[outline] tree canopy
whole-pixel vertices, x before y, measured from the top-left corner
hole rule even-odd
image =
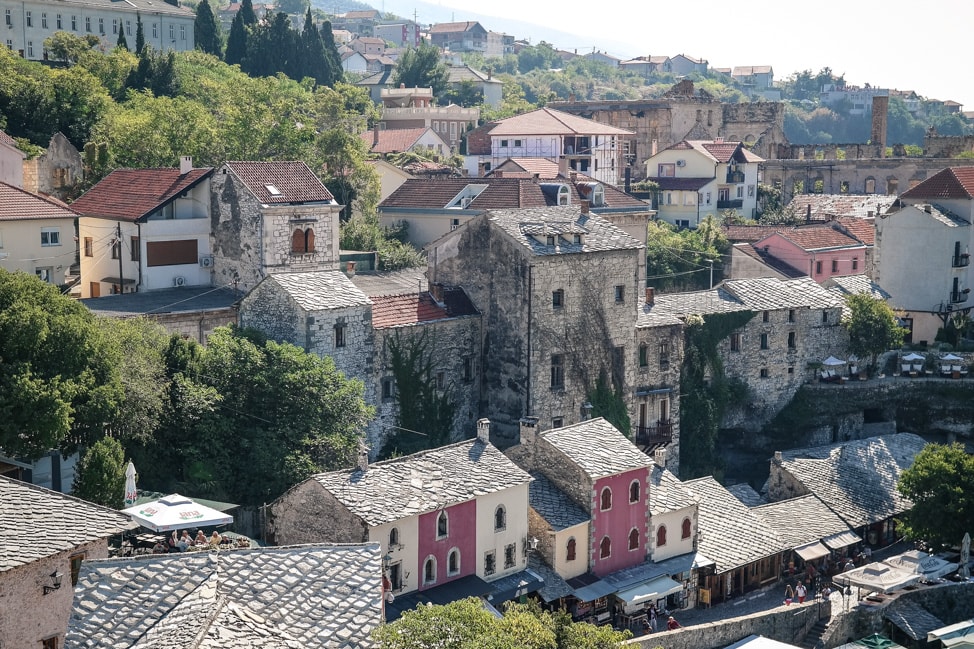
[[[104,437],[93,444],[84,454],[77,469],[71,495],[114,509],[120,509],[124,506],[125,468],[125,460],[124,449],[119,441],[111,437]]]
[[[914,505],[902,518],[901,527],[909,538],[926,541],[933,546],[959,546],[965,533],[974,533],[974,457],[967,453],[962,443],[948,444],[928,444],[916,457],[912,466],[904,471],[897,486],[900,493],[912,500]]]
[[[215,16],[208,0],[201,0],[196,10],[196,18],[194,24],[194,41],[197,48],[208,54],[220,57],[222,53],[222,41],[220,25]]]
[[[718,283],[722,278],[722,260],[729,251],[729,243],[713,216],[708,216],[696,230],[680,229],[664,221],[651,221],[648,226],[647,251],[647,270],[648,284],[664,292],[708,289],[711,285],[711,262],[713,262],[713,283]]]
[[[899,347],[902,343],[906,330],[898,325],[896,316],[886,302],[880,298],[864,293],[847,295],[843,322],[849,333],[850,339],[849,348],[852,353],[862,358],[870,358],[870,365],[874,366],[877,354]]]
[[[402,85],[408,88],[431,87],[434,96],[439,97],[445,92],[449,75],[446,65],[441,61],[441,50],[430,42],[423,40],[418,47],[409,47],[399,58],[391,82],[393,88]]]

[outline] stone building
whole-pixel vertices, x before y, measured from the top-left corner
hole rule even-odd
[[[23,163],[24,188],[31,192],[51,195],[65,201],[82,180],[84,172],[81,154],[62,133],[58,132],[53,135],[44,153]]]
[[[19,481],[0,476],[0,501],[2,508],[0,524],[0,644],[4,647],[63,647],[73,602],[73,593],[83,561],[108,557],[108,537],[138,527],[125,515],[114,510]]]

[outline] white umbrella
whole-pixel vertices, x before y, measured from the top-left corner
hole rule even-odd
[[[134,504],[138,497],[137,493],[136,480],[137,474],[133,463],[130,459],[125,471],[125,479],[126,477],[124,496],[124,505],[129,506],[134,505]]]
[[[121,510],[136,522],[143,526],[158,532],[195,527],[207,527],[233,523],[233,517],[227,514],[195,502],[187,497],[176,494],[171,494],[155,501]]]
[[[902,360],[907,361],[914,361],[925,360],[925,357],[914,352],[911,353],[903,357]]]
[[[821,363],[826,366],[834,366],[845,365],[846,361],[837,358],[833,356],[830,356]]]
[[[952,353],[948,353],[947,355],[941,357],[941,360],[946,361],[959,361],[963,360],[962,358]]]

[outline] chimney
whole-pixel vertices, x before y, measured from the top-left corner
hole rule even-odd
[[[346,275],[350,278],[355,276],[356,270],[357,262],[353,261],[346,261]]]
[[[188,173],[193,170],[192,160],[192,156],[180,156],[180,175],[184,175]]]
[[[405,87],[406,87],[404,83],[400,83],[399,89],[405,89]]]
[[[366,472],[369,467],[369,448],[360,440],[358,447],[358,467],[362,472]]]
[[[487,70],[487,79],[488,81],[492,80],[492,68],[488,67]]]
[[[655,303],[655,291],[654,287],[645,287],[645,304],[648,306],[653,306]]]
[[[665,447],[660,447],[655,449],[653,458],[656,465],[661,468],[665,468],[666,466],[667,451]]]
[[[590,201],[586,200],[580,200],[581,210],[581,215],[585,215],[589,214],[590,205]]]
[[[486,418],[482,418],[477,421],[477,438],[486,444],[490,442],[490,420]]]
[[[558,160],[558,171],[560,176],[564,177],[568,177],[569,173],[568,161],[565,156],[560,156]]]
[[[653,139],[651,143],[651,148],[650,155],[651,157],[657,155],[658,151],[658,141],[657,139]]]
[[[519,443],[523,446],[533,446],[537,440],[537,431],[538,417],[524,417],[519,420]]]
[[[577,182],[577,177],[578,175],[576,171],[571,171],[570,170],[569,175],[570,180],[573,184]]]
[[[430,283],[429,288],[429,293],[433,300],[438,304],[443,304],[444,300],[442,299],[444,298],[443,285],[440,283]]]
[[[379,133],[380,129],[378,124],[376,124],[373,129],[373,140],[372,144],[374,148],[379,143],[380,135]]]
[[[775,451],[774,453],[773,460],[773,464],[780,466],[783,460],[781,451]]]
[[[810,202],[807,206],[806,215],[806,222],[811,222],[812,218],[812,210]]]
[[[871,143],[879,145],[879,158],[886,158],[887,132],[889,97],[877,95],[872,98],[872,106]]]
[[[581,411],[582,421],[587,421],[591,419],[591,415],[593,407],[589,401],[585,401],[581,407]]]

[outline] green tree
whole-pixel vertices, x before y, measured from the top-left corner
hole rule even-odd
[[[242,0],[240,9],[238,11],[238,15],[240,15],[244,26],[251,26],[256,25],[258,21],[253,6],[252,0]]]
[[[155,435],[166,402],[168,380],[163,355],[169,338],[161,325],[145,318],[107,319],[97,321],[118,354],[117,368],[125,396],[119,404],[117,411],[110,421],[105,423],[113,436],[125,442],[132,440],[147,441]]]
[[[124,506],[125,470],[126,466],[124,450],[120,442],[112,437],[105,437],[94,443],[85,453],[80,460],[73,484],[73,496],[114,509],[120,509]]]
[[[243,9],[237,12],[232,22],[224,56],[225,63],[232,65],[242,65],[247,56],[248,31],[243,16]]]
[[[929,444],[917,455],[912,466],[902,473],[897,487],[900,493],[913,501],[913,507],[902,517],[901,528],[909,538],[926,541],[934,547],[960,545],[963,536],[974,528],[974,457],[967,453],[962,443],[947,444]]]
[[[146,45],[143,24],[141,20],[141,14],[137,12],[137,27],[136,34],[135,53],[141,53],[145,46]]]
[[[116,47],[119,47],[128,50],[128,46],[125,34],[124,25],[119,30],[119,35],[117,40]]]
[[[276,8],[280,11],[290,14],[299,15],[310,9],[310,4],[309,0],[281,0],[276,4]]]
[[[423,40],[418,47],[409,47],[399,58],[391,82],[392,87],[403,85],[408,88],[432,87],[433,95],[439,97],[445,91],[449,75],[446,64],[442,62],[440,49],[427,41]]]
[[[850,351],[861,358],[870,358],[870,366],[875,367],[877,354],[899,347],[902,343],[906,330],[898,326],[896,317],[889,305],[883,299],[864,293],[847,296],[843,319],[843,324],[849,332],[850,340],[849,347]]]
[[[65,31],[58,31],[44,41],[44,48],[53,60],[71,64],[82,60],[84,54],[92,51],[100,42],[97,36],[91,35],[80,37]]]
[[[220,32],[220,26],[207,0],[201,0],[196,10],[196,18],[194,24],[194,35],[196,47],[204,52],[218,57],[222,56],[222,40]]]
[[[324,20],[320,27],[320,34],[326,57],[328,61],[334,83],[341,81],[344,76],[341,59],[334,37],[332,26],[330,20]],[[334,84],[325,84],[329,86]]]
[[[711,261],[713,269],[713,280],[715,284],[721,280],[723,274],[721,261],[729,252],[729,244],[713,216],[707,216],[696,230],[678,229],[669,223],[658,221],[651,221],[648,227],[647,250],[647,284],[665,292],[687,290],[698,290],[710,288]]]

